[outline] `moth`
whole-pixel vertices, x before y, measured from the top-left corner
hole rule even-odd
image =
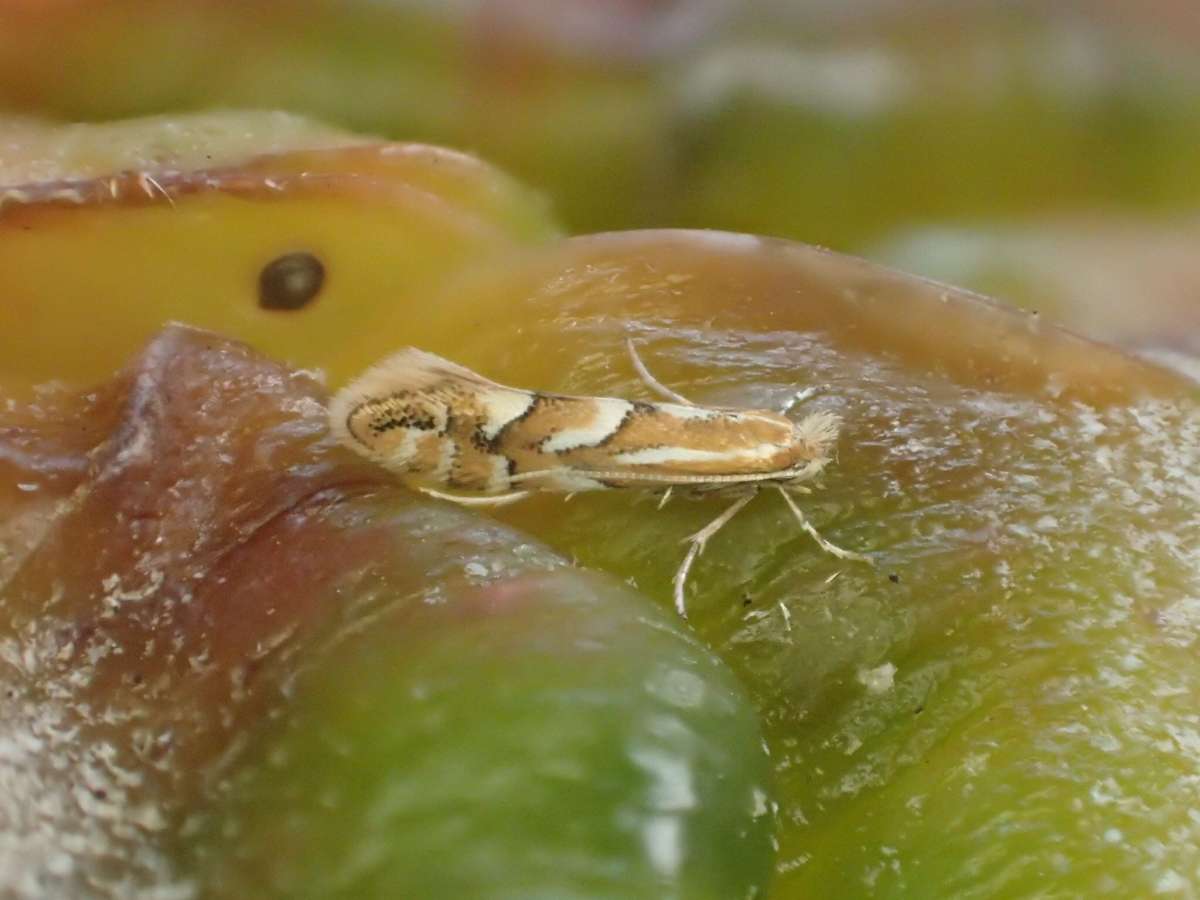
[[[839,429],[838,417],[818,411],[793,422],[782,412],[697,405],[659,383],[644,366],[631,340],[626,343],[635,369],[649,388],[667,400],[652,402],[605,397],[571,396],[504,386],[438,355],[408,347],[377,364],[336,394],[329,405],[330,427],[342,443],[400,476],[406,484],[432,496],[470,506],[503,505],[540,491],[570,494],[592,490],[631,489],[660,493],[660,508],[674,492],[694,497],[710,495],[733,497],[732,503],[705,527],[685,539],[688,549],[672,581],[676,611],[686,619],[685,586],[689,572],[708,541],[763,489],[777,490],[800,525],[823,550],[839,558],[871,562],[867,556],[839,548],[817,533],[792,496],[811,492],[807,484],[830,464]]]

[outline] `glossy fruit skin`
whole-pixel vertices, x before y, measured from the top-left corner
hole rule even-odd
[[[759,497],[711,542],[693,572],[688,621],[737,671],[761,714],[779,789],[781,841],[772,896],[1023,896],[1047,886],[1068,896],[1113,891],[1142,895],[1178,883],[1196,864],[1186,773],[1191,770],[1192,623],[1200,459],[1200,395],[1192,381],[1060,329],[1045,319],[945,286],[791,242],[711,232],[649,231],[578,237],[457,279],[421,326],[426,345],[500,381],[548,390],[650,399],[623,347],[630,335],[658,380],[700,403],[779,409],[800,389],[816,391],[794,415],[828,409],[844,419],[836,458],[803,508],[827,539],[875,557],[875,568],[842,563],[815,548],[775,497]],[[594,567],[627,576],[666,607],[685,539],[719,514],[721,503],[673,501],[665,507],[616,492],[555,504],[509,506],[493,513]]]
[[[438,585],[408,603],[465,603],[477,616],[447,607],[410,608],[306,673],[299,701],[232,781],[228,809],[210,825],[206,874],[216,896],[383,896],[712,897],[762,895],[770,870],[773,818],[757,726],[732,679],[666,616],[613,584],[564,573],[513,578],[449,600],[437,599]],[[441,522],[422,515],[423,533],[462,528],[457,515]]]
[[[30,873],[48,890],[68,894],[189,886],[208,896],[456,896],[695,897],[762,896],[770,879],[774,825],[769,766],[756,717],[731,672],[671,614],[610,577],[579,571],[548,547],[498,523],[414,496],[334,443],[326,427],[323,389],[317,380],[213,333],[175,326],[165,330],[111,383],[90,392],[43,391],[33,406],[9,405],[0,424],[6,555],[0,559],[0,682],[7,694],[13,739],[49,749],[56,764],[41,772],[36,754],[6,757],[0,818],[44,823],[26,858]]]
[[[762,721],[779,808],[773,896],[956,896],[1131,893],[1178,889],[1195,869],[1193,672],[1198,430],[1196,388],[1184,379],[976,296],[801,245],[727,233],[666,231],[590,236],[543,246],[516,243],[432,273],[416,300],[387,304],[365,291],[362,328],[331,343],[327,329],[237,325],[287,358],[329,365],[335,385],[404,338],[504,382],[545,390],[645,397],[622,347],[632,335],[658,378],[704,403],[771,407],[812,386],[811,408],[838,412],[845,423],[837,460],[805,509],[831,540],[877,557],[876,570],[846,567],[819,553],[765,497],[709,547],[693,575],[692,626],[734,671]],[[244,389],[245,357],[226,348],[186,378],[163,361],[193,359],[177,335],[155,367],[140,365],[136,408],[124,413],[122,389],[83,396],[46,431],[23,432],[4,494],[26,538],[53,528],[5,589],[8,636],[25,648],[49,647],[64,675],[92,649],[97,599],[114,601],[130,637],[86,698],[147,697],[163,672],[126,667],[134,659],[187,674],[191,659],[143,649],[170,613],[192,623],[222,667],[171,681],[148,708],[167,718],[185,751],[156,768],[196,827],[160,853],[225,890],[283,890],[309,878],[390,888],[454,875],[454,867],[350,866],[372,789],[415,795],[391,767],[406,754],[436,773],[446,735],[474,735],[446,758],[497,777],[464,798],[459,781],[421,777],[446,820],[479,838],[462,809],[480,795],[526,809],[549,765],[511,735],[508,724],[540,721],[521,695],[556,713],[544,723],[553,755],[582,759],[584,843],[623,852],[630,891],[660,889],[661,860],[606,816],[630,797],[650,797],[646,769],[631,752],[630,709],[671,707],[649,688],[659,654],[680,654],[671,671],[722,679],[646,602],[666,607],[681,540],[717,514],[707,503],[655,504],[620,491],[563,503],[544,497],[479,518],[413,505],[372,471],[339,461],[319,419],[322,389],[286,367]],[[700,706],[733,744],[706,756],[712,733],[697,726],[682,755],[752,775],[738,790],[713,790],[711,806],[727,824],[750,790],[750,825],[727,832],[686,831],[714,862],[713,883],[761,891],[767,882],[757,746],[741,713]],[[86,284],[59,307],[53,289],[78,277],[57,271],[90,231],[83,227],[40,263],[35,323],[12,353],[92,366]],[[205,603],[164,608],[130,600],[154,582],[133,553],[166,520],[184,586],[194,566],[214,565]],[[212,252],[258,230],[244,195],[222,191],[187,208],[215,215],[202,243]],[[147,434],[161,446],[68,518],[55,505]],[[574,741],[556,684],[619,686],[597,709],[594,742]],[[564,883],[529,850],[542,841],[571,840],[529,813],[530,845],[479,813],[489,835],[557,891]],[[588,667],[558,655],[560,636],[629,624],[636,639]],[[396,731],[389,707],[416,722],[430,705],[412,685],[446,684],[446,719]],[[563,582],[562,557],[634,582],[645,597],[585,580]],[[204,266],[185,270],[202,321],[229,293],[203,294]],[[124,248],[152,247],[152,234],[173,235],[163,200],[131,207],[165,214]],[[398,616],[390,630],[375,619],[355,638],[356,598]],[[43,710],[54,683],[21,683],[20,709]],[[260,675],[227,717],[233,671]],[[432,860],[453,855],[446,834],[416,834]],[[340,204],[339,234],[379,220]],[[291,635],[275,623],[285,600],[308,628]],[[222,789],[294,811],[284,822]],[[64,207],[38,207],[28,224],[70,219]],[[92,458],[96,426],[123,439]],[[539,765],[512,779],[511,757],[523,753]],[[480,646],[478,685],[458,680]],[[200,479],[218,463],[233,492]],[[253,659],[279,637],[277,668]],[[315,771],[333,807],[302,787]],[[387,271],[375,258],[347,256],[369,274]],[[64,630],[26,636],[42,615]],[[303,648],[307,671],[295,674],[290,649]],[[248,722],[260,724],[240,747],[232,738]],[[159,465],[193,446],[179,471]],[[166,257],[183,265],[181,247],[164,240]],[[252,278],[238,296],[257,310]],[[383,815],[389,835],[408,823]],[[578,876],[587,891],[611,884]],[[170,718],[205,709],[188,724]],[[363,735],[380,731],[379,753]],[[120,281],[138,286],[136,265]]]

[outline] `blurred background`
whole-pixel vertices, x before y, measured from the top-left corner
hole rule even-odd
[[[234,107],[286,109],[367,134],[450,145],[498,163],[546,194],[558,219],[571,232],[665,226],[720,228],[782,236],[849,252],[992,294],[1065,322],[1077,330],[1192,368],[1200,346],[1200,177],[1200,6],[1188,0],[588,0],[5,0],[0,3],[0,110],[11,116],[68,121],[97,121],[167,112]]]

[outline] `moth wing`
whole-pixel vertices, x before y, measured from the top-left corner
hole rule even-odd
[[[352,393],[361,398],[376,398],[404,391],[419,392],[443,383],[456,381],[469,384],[476,388],[482,387],[495,388],[499,385],[460,365],[437,355],[414,347],[406,347],[372,366],[338,394]]]
[[[437,355],[414,347],[407,347],[378,362],[337,392],[331,400],[328,409],[330,426],[337,438],[349,446],[356,446],[357,442],[351,432],[348,424],[352,416],[365,405],[384,400],[400,393],[417,394],[457,385],[467,392],[512,391],[460,365]]]

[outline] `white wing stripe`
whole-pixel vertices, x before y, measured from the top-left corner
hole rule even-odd
[[[494,494],[505,492],[510,488],[510,478],[507,458],[503,456],[494,456],[489,459],[492,470],[487,479],[487,492]]]
[[[561,452],[582,447],[588,447],[597,445],[616,431],[632,408],[632,404],[626,401],[605,398],[592,401],[596,411],[591,422],[582,427],[565,429],[550,437],[539,446],[543,452]]]
[[[488,440],[492,440],[510,422],[526,413],[537,400],[533,393],[501,389],[488,391],[482,394],[482,401],[486,414],[486,420],[479,428]]]
[[[691,462],[718,462],[727,461],[732,465],[739,461],[768,458],[778,452],[780,447],[770,444],[761,444],[752,448],[716,451],[693,448],[669,446],[646,448],[614,454],[613,461],[620,464],[635,465],[666,465]]]

